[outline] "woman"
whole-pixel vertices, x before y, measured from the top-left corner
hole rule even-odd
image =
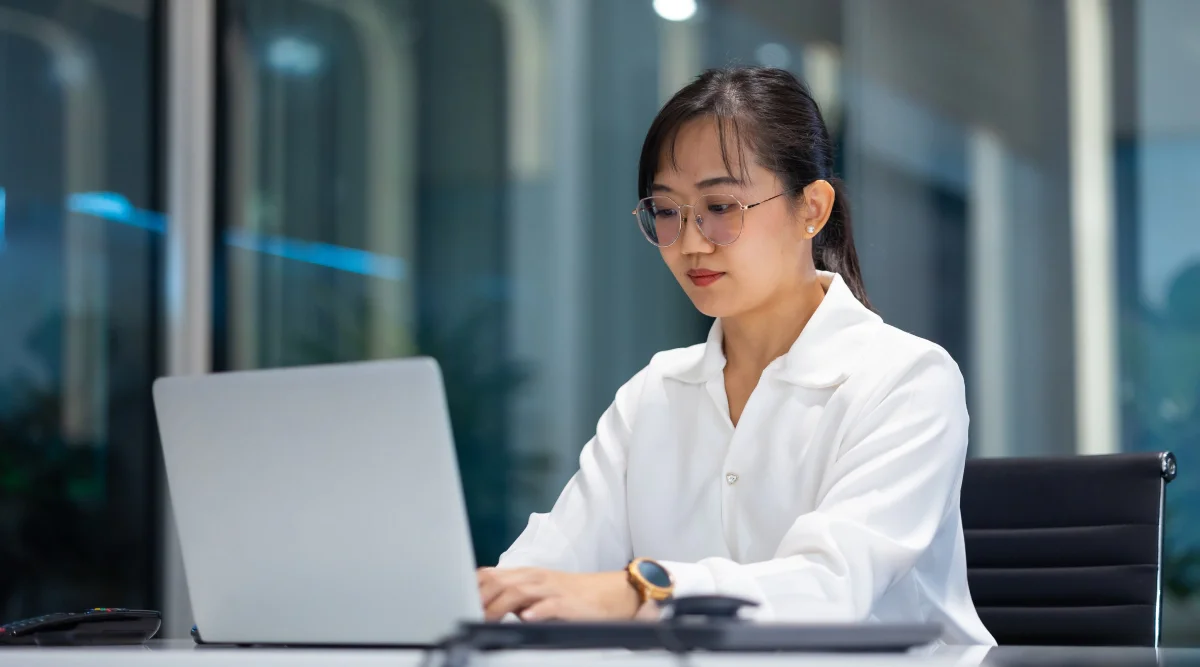
[[[769,620],[933,622],[943,624],[947,643],[995,644],[976,614],[968,589],[958,500],[969,429],[963,381],[955,362],[939,346],[886,325],[869,307],[854,246],[847,203],[838,180],[832,177],[833,157],[829,136],[813,98],[793,75],[777,68],[711,70],[677,93],[659,112],[646,137],[639,164],[637,222],[698,310],[717,319],[705,344],[661,353],[619,390],[581,455],[580,468],[548,514],[536,515],[496,568],[480,569],[478,582],[487,617],[497,619],[513,612],[524,619],[630,619],[663,597],[711,593],[743,597],[759,603],[748,615]]]

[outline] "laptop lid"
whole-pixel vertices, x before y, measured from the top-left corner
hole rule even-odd
[[[169,488],[195,620],[206,643],[395,645],[433,643],[453,631],[461,621],[481,619],[472,546],[440,369],[432,359],[411,359],[162,378],[153,385]]]

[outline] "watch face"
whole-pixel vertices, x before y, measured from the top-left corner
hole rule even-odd
[[[668,572],[660,565],[652,561],[643,560],[636,565],[639,573],[646,581],[655,586],[661,588],[667,588],[671,586],[671,581]]]

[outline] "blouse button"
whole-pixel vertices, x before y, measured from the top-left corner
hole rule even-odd
[[[729,485],[734,485],[738,481],[739,477],[736,473],[731,472],[726,474],[725,479]]]

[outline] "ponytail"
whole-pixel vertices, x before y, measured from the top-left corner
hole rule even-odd
[[[834,190],[835,196],[833,206],[827,223],[813,239],[813,257],[815,268],[839,274],[855,297],[869,309],[873,308],[867,296],[853,237],[849,202],[846,196],[843,182],[838,178],[827,178]]]

